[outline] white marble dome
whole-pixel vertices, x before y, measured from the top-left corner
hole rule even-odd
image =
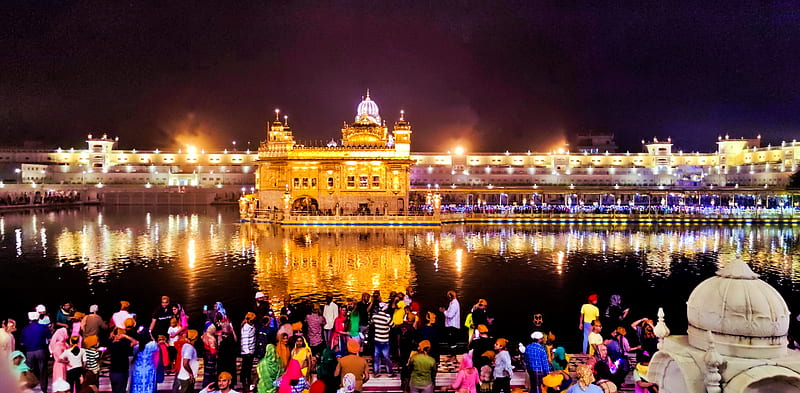
[[[688,336],[690,345],[702,349],[708,349],[708,330],[712,333],[719,352],[723,355],[751,358],[774,356],[782,356],[786,351],[790,312],[782,296],[771,286],[759,278],[743,260],[735,260],[717,272],[716,276],[708,279],[699,284],[691,294],[687,302]]]
[[[369,94],[369,91],[367,91],[366,97],[361,101],[357,108],[357,114],[355,118],[356,122],[360,121],[367,120],[375,124],[381,124],[381,119],[379,113],[379,109],[376,102],[372,101]]]

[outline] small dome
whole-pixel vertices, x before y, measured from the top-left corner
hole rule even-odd
[[[369,94],[369,90],[367,90],[366,96],[360,103],[357,108],[357,114],[355,118],[355,122],[364,121],[368,121],[375,124],[381,124],[381,119],[379,113],[379,109],[376,103],[372,101]]]
[[[717,272],[716,276],[708,279],[699,284],[691,294],[687,302],[687,311],[689,344],[705,350],[708,346],[707,331],[712,332],[717,347],[722,355],[745,357],[758,357],[768,355],[778,356],[785,351],[790,316],[788,308],[782,296],[771,286],[759,278],[743,260],[735,260]]]

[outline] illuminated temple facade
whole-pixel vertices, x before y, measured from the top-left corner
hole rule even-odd
[[[354,122],[350,124],[345,122],[341,130],[341,145],[333,141],[326,146],[304,146],[296,143],[291,129],[287,122],[282,123],[276,110],[276,120],[267,126],[267,138],[258,149],[258,169],[255,178],[257,196],[261,207],[271,207],[289,208],[293,211],[315,213],[361,212],[368,214],[380,212],[405,210],[409,191],[409,169],[413,162],[410,157],[411,125],[405,119],[402,111],[390,134],[380,115],[378,106],[368,94],[358,106]]]
[[[89,136],[86,149],[0,149],[0,188],[7,184],[124,185],[131,187],[226,187],[257,196],[261,208],[276,207],[296,210],[343,211],[402,211],[430,189],[440,189],[453,202],[475,203],[479,199],[492,202],[499,190],[508,190],[507,201],[522,201],[526,193],[571,190],[591,192],[618,189],[633,191],[664,190],[677,192],[707,190],[735,192],[749,190],[756,192],[783,190],[790,175],[798,170],[800,147],[796,141],[764,146],[760,137],[752,139],[721,137],[716,141],[716,150],[709,152],[686,152],[676,148],[669,139],[642,141],[642,152],[612,152],[588,149],[578,152],[563,148],[545,152],[513,151],[491,153],[465,152],[455,147],[443,153],[411,152],[411,126],[402,112],[390,130],[380,115],[377,103],[368,94],[358,105],[354,121],[343,125],[341,135],[322,147],[297,143],[292,128],[278,117],[267,124],[265,139],[256,150],[209,150],[185,146],[175,150],[124,150],[115,148],[117,139]]]

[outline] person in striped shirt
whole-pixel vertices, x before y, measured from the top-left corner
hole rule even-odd
[[[374,328],[374,344],[373,367],[375,376],[379,378],[380,366],[383,361],[391,378],[395,376],[389,354],[390,349],[390,331],[393,325],[391,316],[386,311],[386,307],[382,306],[371,318],[371,322]]]

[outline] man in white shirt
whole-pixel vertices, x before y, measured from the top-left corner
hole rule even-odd
[[[330,341],[335,319],[339,316],[339,309],[337,304],[333,300],[333,296],[329,294],[326,297],[326,304],[323,310],[323,317],[325,318],[324,333],[325,339],[328,346],[332,345]]]
[[[113,314],[111,319],[112,323],[112,327],[116,327],[126,329],[125,322],[126,320],[132,318],[133,316],[128,310],[130,303],[126,301],[120,301],[120,311]]]
[[[199,362],[197,357],[197,353],[194,347],[194,343],[198,336],[197,330],[187,330],[187,338],[188,342],[182,346],[181,352],[182,364],[176,379],[178,387],[177,393],[190,393],[194,392],[195,381],[199,367]]]
[[[255,336],[256,332],[254,324],[255,322],[256,314],[248,311],[242,324],[240,337],[241,349],[241,355],[242,359],[241,364],[240,379],[244,390],[247,391],[249,386],[252,382],[252,368],[254,359],[255,345]]]
[[[458,334],[461,328],[460,319],[460,305],[458,301],[456,292],[453,290],[446,292],[449,299],[449,303],[447,309],[440,307],[440,312],[443,312],[445,317],[445,325],[450,355],[456,355],[456,345]]]

